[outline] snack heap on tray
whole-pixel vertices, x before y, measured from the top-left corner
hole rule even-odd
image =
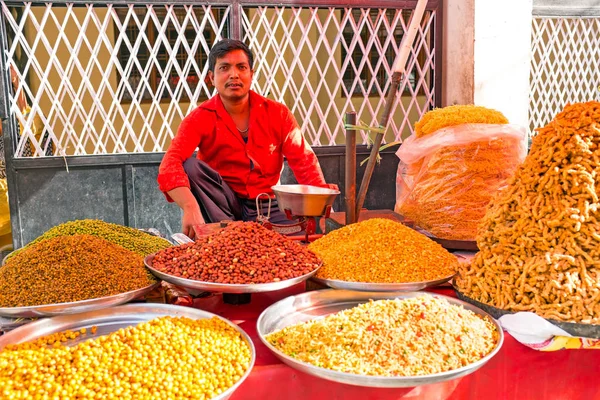
[[[143,256],[172,245],[166,240],[149,234],[136,229],[97,220],[80,220],[64,223],[51,229],[26,246],[10,254],[0,272],[0,307],[21,307],[73,302],[115,295],[147,287],[157,281],[144,266]]]
[[[305,275],[320,267],[321,261],[318,256],[298,243],[270,230],[255,222],[232,222],[225,228],[212,235],[200,237],[196,242],[169,248],[159,251],[152,260],[152,267],[161,272],[183,278],[206,282],[229,284],[257,284],[282,281]]]
[[[347,373],[387,377],[428,375],[457,369],[482,359],[496,347],[499,339],[499,332],[491,321],[459,306],[450,304],[447,300],[425,294],[413,298],[372,301],[325,317],[290,326],[270,334],[266,338],[270,344],[290,357],[319,367]]]
[[[91,339],[67,348],[69,341],[77,335],[70,333],[61,333],[32,342],[10,346],[0,353],[0,397],[9,399],[42,398],[78,398],[82,399],[115,398],[165,399],[170,398],[210,399],[224,392],[240,380],[250,367],[252,351],[249,345],[238,331],[218,317],[195,320],[184,317],[161,317],[142,324],[121,329],[108,335],[94,338],[94,332]]]
[[[534,137],[529,155],[510,180],[507,187],[493,201],[482,223],[477,242],[480,250],[472,264],[461,267],[456,283],[462,293],[478,301],[509,311],[531,311],[551,320],[592,324],[600,324],[600,182],[600,102],[570,104]]]
[[[355,282],[378,283],[397,283],[420,282],[449,278],[454,275],[458,267],[457,258],[428,237],[397,222],[387,219],[375,218],[346,226],[331,232],[310,244],[308,248],[316,253],[323,261],[323,265],[315,276],[319,278]]]

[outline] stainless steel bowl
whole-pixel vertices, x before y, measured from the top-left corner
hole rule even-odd
[[[156,282],[145,287],[124,293],[103,297],[71,302],[32,306],[14,307],[0,307],[0,316],[15,318],[27,318],[46,317],[75,314],[108,308],[120,305],[141,297],[149,293],[157,287],[161,282]]]
[[[335,289],[370,292],[411,292],[425,289],[443,284],[451,280],[455,274],[446,277],[428,281],[397,283],[377,283],[357,282],[328,279],[314,277],[310,278],[319,283]]]
[[[281,290],[300,283],[312,277],[318,270],[320,266],[314,270],[304,275],[297,277],[275,282],[252,284],[233,284],[199,281],[180,277],[160,271],[153,267],[153,261],[154,255],[147,255],[144,260],[146,267],[158,278],[167,282],[180,286],[189,290],[198,290],[225,293],[241,294],[242,293],[255,293]]]
[[[499,335],[496,345],[492,351],[480,360],[460,368],[430,375],[385,377],[353,374],[322,368],[296,359],[287,355],[269,343],[265,336],[271,333],[291,325],[323,317],[358,305],[373,300],[419,297],[425,292],[360,292],[330,289],[309,292],[294,296],[287,297],[264,310],[257,321],[257,331],[261,342],[283,362],[294,369],[328,380],[357,386],[390,388],[411,387],[436,383],[458,378],[472,373],[480,368],[498,353],[503,343],[503,332],[498,322],[482,310],[472,305],[457,299],[433,293],[428,293],[435,297],[446,299],[451,304],[460,306],[492,321]]]
[[[324,216],[327,206],[333,205],[335,198],[341,193],[337,190],[307,185],[276,185],[271,188],[275,194],[279,208],[283,213],[288,208],[294,216]]]
[[[9,344],[17,344],[32,341],[47,335],[68,330],[75,331],[85,328],[89,331],[95,326],[98,331],[92,335],[82,335],[71,341],[69,345],[75,345],[86,340],[110,334],[120,329],[146,322],[152,319],[164,316],[185,317],[192,319],[202,319],[216,317],[222,320],[239,332],[250,348],[251,354],[251,359],[249,367],[241,378],[228,389],[211,400],[228,400],[234,392],[250,374],[256,359],[256,351],[251,339],[244,330],[229,320],[209,312],[188,307],[162,304],[128,304],[106,309],[91,311],[75,315],[66,315],[42,319],[18,328],[0,337],[0,351]]]

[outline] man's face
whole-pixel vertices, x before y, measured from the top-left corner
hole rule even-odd
[[[253,75],[253,71],[250,69],[248,57],[243,50],[233,50],[222,57],[217,59],[215,65],[214,72],[209,71],[209,76],[213,84],[222,98],[233,100],[238,100],[243,98],[247,95],[251,85]]]

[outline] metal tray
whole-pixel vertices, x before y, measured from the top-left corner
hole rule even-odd
[[[413,229],[424,235],[428,237],[439,244],[444,248],[450,250],[455,250],[472,251],[476,252],[479,251],[476,241],[460,240],[449,239],[439,238],[427,231],[417,226],[412,226]]]
[[[320,267],[309,273],[298,277],[277,282],[273,282],[260,284],[229,284],[200,281],[178,277],[159,271],[152,267],[152,262],[154,255],[145,256],[144,262],[147,268],[157,277],[165,281],[188,289],[209,291],[213,292],[241,294],[242,293],[253,293],[275,291],[283,289],[300,283],[312,277],[317,272]]]
[[[585,324],[565,322],[548,319],[545,320],[555,325],[574,336],[593,339],[600,339],[600,325]],[[455,287],[454,288],[458,298],[479,308],[490,314],[495,318],[499,318],[504,315],[509,314],[513,314],[516,312],[504,310],[487,304],[482,303],[463,294]]]
[[[287,185],[276,185],[271,187],[276,197],[279,209],[285,213],[288,208],[293,216],[313,216],[318,217],[323,216],[326,212],[327,206],[332,206],[336,198],[341,191],[328,188],[317,187],[309,185],[289,184]]]
[[[69,342],[71,346],[83,341],[110,334],[122,328],[139,324],[161,316],[187,317],[193,319],[202,319],[216,317],[224,321],[240,333],[251,349],[251,358],[249,368],[241,378],[230,388],[212,400],[224,400],[229,398],[233,393],[250,374],[256,359],[256,353],[253,343],[245,331],[228,320],[209,312],[192,308],[162,304],[128,304],[107,309],[92,311],[76,315],[61,316],[40,320],[18,328],[0,337],[0,350],[10,344],[17,344],[35,340],[47,335],[68,330],[75,331],[85,328],[89,331],[93,326],[97,326],[97,332],[92,335],[82,335]]]
[[[422,290],[431,287],[443,284],[451,280],[455,274],[454,275],[435,280],[420,282],[394,283],[378,283],[356,282],[319,278],[314,276],[312,280],[335,289],[372,292],[410,292]]]
[[[79,301],[35,306],[17,307],[0,307],[0,316],[5,316],[15,318],[19,317],[23,318],[44,317],[82,313],[84,312],[102,309],[122,304],[142,296],[148,293],[158,286],[161,282],[157,282],[146,287],[132,291],[115,295],[100,298],[84,300]]]
[[[444,298],[452,304],[459,305],[491,320],[497,328],[499,336],[497,345],[489,354],[479,361],[458,369],[435,374],[420,376],[382,377],[362,375],[341,372],[314,366],[288,356],[274,347],[265,339],[266,335],[288,326],[318,318],[347,309],[372,300],[417,297],[424,292],[410,293],[398,292],[392,293],[358,292],[335,290],[324,290],[304,293],[296,296],[291,296],[276,303],[266,309],[260,316],[257,322],[257,331],[262,342],[282,361],[291,367],[303,372],[332,381],[359,386],[394,388],[415,386],[435,383],[458,378],[472,373],[481,367],[497,354],[503,343],[502,327],[486,313],[472,305],[456,299],[433,293],[428,293],[435,297]]]

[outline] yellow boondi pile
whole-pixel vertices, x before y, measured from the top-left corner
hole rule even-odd
[[[377,376],[413,376],[433,374],[456,369],[480,360],[492,351],[498,342],[499,333],[491,321],[461,307],[450,304],[447,300],[426,295],[413,298],[372,301],[319,319],[291,326],[267,335],[268,342],[287,355],[315,366],[348,373]]]
[[[194,320],[184,317],[160,317],[145,323],[121,329],[108,335],[85,341],[72,347],[62,346],[61,342],[74,338],[74,334],[54,335],[33,342],[9,346],[0,352],[0,399],[157,399],[180,398],[202,400],[211,399],[226,391],[242,378],[250,366],[252,359],[252,349],[237,330],[219,318]],[[61,341],[49,348],[44,347],[57,339]]]
[[[546,318],[563,321],[600,324],[600,201],[598,195],[600,188],[600,102],[570,104],[545,127],[538,130],[538,134],[533,140],[531,151],[506,188],[493,202],[483,221],[477,240],[480,251],[471,265],[460,267],[460,277],[456,281],[459,289],[470,298],[504,309],[514,311],[532,311]]]
[[[323,265],[316,274],[318,278],[357,282],[384,283],[397,283],[429,281],[449,277],[455,273],[458,267],[457,259],[437,243],[423,235],[397,222],[387,219],[376,218],[349,225],[331,232],[307,246],[323,260]]]
[[[475,240],[478,223],[484,215],[488,204],[493,194],[499,190],[513,173],[521,161],[523,152],[519,150],[525,145],[520,138],[499,134],[494,137],[474,139],[457,145],[445,145],[432,151],[413,163],[406,163],[406,169],[399,183],[399,193],[396,206],[396,211],[436,237],[453,240]],[[411,142],[407,140],[403,146],[412,146],[423,140],[433,141],[438,140],[435,131],[444,128],[468,124],[507,124],[507,119],[498,111],[471,105],[457,105],[431,111],[425,114],[415,126],[416,136],[421,138]],[[459,132],[455,136],[467,135]],[[403,150],[398,152],[401,159]]]
[[[442,128],[469,123],[473,124],[477,123],[486,124],[507,124],[508,120],[501,112],[481,106],[467,105],[454,105],[446,107],[435,109],[428,112],[415,124],[415,132],[418,137],[426,136]]]

